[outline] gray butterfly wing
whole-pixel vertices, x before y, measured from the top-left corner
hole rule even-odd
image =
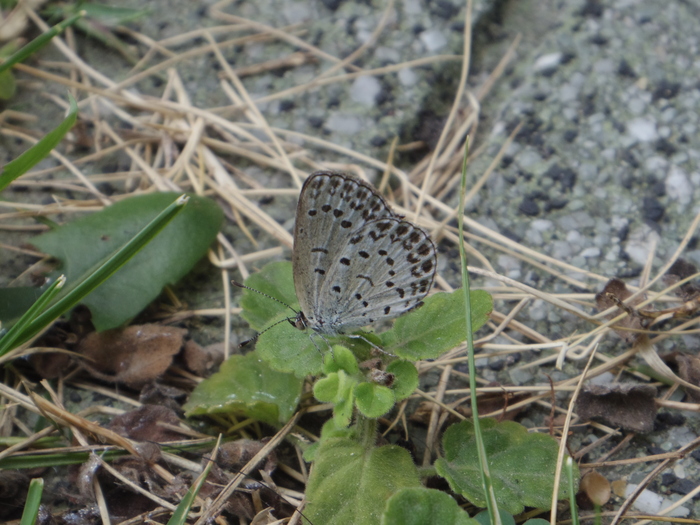
[[[433,283],[437,264],[436,249],[426,232],[408,221],[394,217],[371,221],[354,232],[328,269],[320,291],[324,301],[323,318],[315,320],[320,325],[319,332],[334,333],[360,328],[371,324],[378,320],[391,319],[421,305]]]
[[[296,213],[293,255],[293,271],[295,290],[302,311],[310,321],[310,326],[316,329],[315,320],[325,307],[324,298],[320,294],[331,264],[338,257],[338,253],[346,247],[352,233],[368,221],[384,217],[394,217],[392,212],[384,199],[368,184],[354,177],[343,174],[322,171],[314,173],[307,178],[301,190]]]

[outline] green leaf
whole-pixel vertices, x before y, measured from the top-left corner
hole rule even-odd
[[[466,339],[464,327],[464,300],[462,290],[458,289],[451,293],[436,293],[426,298],[422,307],[398,318],[394,324],[393,329],[381,334],[384,350],[410,360],[434,359],[453,348]],[[472,323],[475,331],[486,323],[493,307],[492,298],[487,292],[476,290],[471,293]]]
[[[354,391],[357,381],[354,377],[348,375],[342,370],[338,370],[337,372],[331,373],[328,376],[317,381],[314,386],[314,395],[319,401],[326,402],[332,402],[334,405],[334,421],[337,428],[343,428],[349,425],[353,414],[354,402]]]
[[[99,332],[125,324],[158,296],[165,285],[174,283],[184,276],[205,253],[219,230],[223,217],[222,211],[215,203],[203,197],[191,196],[188,205],[150,244],[136,255],[99,288],[87,296],[83,302],[91,310],[93,323]],[[158,193],[125,199],[99,212],[77,220],[34,238],[32,244],[60,260],[69,285],[79,282],[117,249],[133,237],[179,195],[174,193]]]
[[[339,345],[334,345],[331,352],[325,355],[324,364],[324,373],[329,374],[343,369],[346,373],[351,375],[359,373],[359,367],[355,355],[346,347]]]
[[[402,360],[395,360],[387,366],[386,371],[388,373],[394,374],[395,378],[394,382],[391,386],[397,401],[407,398],[413,393],[418,386],[419,382],[419,376],[416,367],[411,362]]]
[[[38,142],[28,150],[22,154],[16,159],[6,164],[0,173],[0,192],[4,189],[14,180],[25,173],[50,153],[55,148],[65,135],[73,126],[77,118],[78,107],[74,98],[69,94],[68,96],[70,105],[68,113],[65,119],[53,130],[46,135]]]
[[[356,429],[353,427],[343,427],[339,428],[335,423],[333,419],[329,419],[324,424],[321,430],[321,435],[319,440],[311,445],[307,446],[303,455],[305,461],[312,462],[316,460],[316,455],[322,443],[324,443],[330,439],[335,438],[351,439],[356,437]]]
[[[377,418],[385,414],[391,410],[395,402],[395,397],[394,393],[390,388],[370,382],[363,382],[356,386],[354,392],[356,400],[355,404],[360,412],[368,418]]]
[[[513,515],[521,513],[525,506],[549,509],[551,505],[551,497],[558,450],[558,442],[548,435],[537,433],[528,433],[524,426],[510,421],[499,423],[492,419],[483,419],[481,425],[485,448],[498,507]],[[484,507],[486,503],[483,490],[472,421],[463,421],[448,428],[443,437],[444,456],[435,462],[436,471],[447,480],[453,491],[461,494],[477,506]],[[568,482],[563,477],[558,492],[564,498],[568,493]]]
[[[315,524],[354,525],[376,525],[380,522],[387,500],[398,490],[409,487],[420,487],[419,477],[410,455],[406,450],[393,445],[366,449],[354,440],[339,438],[332,438],[323,441],[316,454],[316,460],[307,484],[306,497],[309,502],[304,513],[308,522]]]
[[[478,522],[470,518],[466,512],[462,510],[454,499],[442,491],[420,487],[403,489],[397,492],[388,500],[386,508],[382,517],[381,525],[478,525]]]
[[[294,412],[299,402],[303,381],[293,375],[273,370],[255,351],[244,356],[238,355],[232,356],[223,364],[218,372],[201,382],[194,390],[184,408],[188,416],[215,413],[235,413],[269,423],[276,426],[287,422]]]
[[[293,283],[292,272],[292,264],[287,261],[270,263],[264,266],[261,271],[250,275],[243,284],[254,290],[243,289],[240,305],[243,310],[241,315],[249,324],[252,329],[261,332],[272,324],[273,319],[277,319],[283,315],[293,319],[299,307]],[[254,289],[261,293],[256,293]]]
[[[506,511],[499,509],[499,514],[500,520],[502,525],[516,525],[514,517]],[[480,525],[491,525],[491,521],[488,510],[484,510],[473,517]],[[547,525],[549,525],[546,521]]]

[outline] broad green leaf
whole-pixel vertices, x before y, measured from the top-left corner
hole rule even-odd
[[[393,329],[381,334],[384,348],[388,352],[410,360],[434,359],[466,340],[464,325],[464,299],[461,289],[450,293],[436,293],[426,298],[422,307],[398,318],[394,324]],[[471,311],[473,327],[475,331],[486,323],[493,307],[492,298],[487,292],[476,290],[471,292]]]
[[[389,499],[381,521],[381,525],[478,525],[478,521],[472,520],[465,511],[461,509],[455,500],[447,494],[439,490],[417,487],[403,489],[397,492]]]
[[[246,280],[244,284],[253,290],[243,289],[240,305],[243,310],[241,315],[249,324],[253,330],[262,331],[269,327],[274,319],[280,318],[283,313],[285,317],[295,318],[295,312],[299,307],[294,288],[292,276],[292,266],[289,261],[271,263],[264,266],[261,271],[251,274]],[[291,309],[284,305],[289,305]]]
[[[550,509],[551,499],[558,447],[557,441],[548,435],[539,433],[528,433],[525,427],[517,423],[509,421],[498,423],[492,419],[485,419],[480,422],[494,490],[499,508],[513,515],[521,513],[525,506]],[[438,473],[447,480],[453,491],[461,494],[475,505],[483,507],[487,504],[483,492],[472,421],[463,421],[448,428],[443,437],[444,457],[437,460],[435,466]],[[558,492],[564,498],[568,493],[568,484],[563,477]],[[574,477],[578,479],[578,468]]]
[[[184,276],[205,253],[219,230],[223,217],[221,209],[213,202],[203,197],[191,196],[187,206],[154,240],[83,301],[92,313],[92,321],[98,332],[123,325],[157,297],[165,285],[174,283]],[[61,270],[66,276],[69,286],[80,281],[118,248],[127,242],[166,207],[179,196],[174,193],[157,193],[128,198],[101,211],[77,220],[34,238],[31,243],[58,259],[64,264]]]
[[[413,393],[418,386],[419,382],[419,378],[417,369],[411,362],[402,360],[395,360],[387,366],[386,371],[388,373],[394,374],[395,378],[394,382],[391,386],[397,401],[407,398]]]
[[[353,427],[346,427],[338,428],[333,419],[329,419],[324,424],[321,430],[321,436],[319,440],[305,448],[303,456],[305,461],[310,462],[315,461],[317,453],[322,443],[324,443],[330,439],[334,438],[353,439],[356,435],[356,429]]]
[[[215,413],[234,413],[263,421],[275,426],[286,423],[293,414],[300,398],[303,381],[293,375],[273,370],[255,351],[244,356],[234,355],[223,363],[219,371],[199,384],[192,393],[184,408],[188,416]]]
[[[23,153],[17,158],[6,164],[0,173],[0,192],[4,189],[14,180],[25,173],[50,153],[55,148],[65,135],[73,126],[77,118],[78,107],[74,98],[69,94],[68,96],[70,105],[68,113],[65,119],[54,129],[28,150]]]
[[[354,392],[356,400],[355,402],[358,409],[363,415],[369,418],[378,418],[390,411],[396,401],[394,393],[390,388],[370,382],[364,382],[357,385]]]
[[[419,477],[410,455],[405,449],[392,445],[366,449],[353,440],[341,438],[331,438],[324,441],[316,452],[316,459],[307,486],[306,497],[309,502],[304,513],[307,520],[303,523],[345,525],[376,525],[380,522],[387,500],[398,490],[409,487],[420,487]]]

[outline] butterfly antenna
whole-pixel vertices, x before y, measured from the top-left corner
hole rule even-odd
[[[231,284],[240,288],[246,289],[259,294],[272,300],[290,309],[296,314],[300,313],[299,312],[287,304],[280,300],[270,295],[253,288],[247,286],[241,283],[231,279]]]
[[[295,318],[285,318],[264,329],[264,330],[258,333],[253,337],[239,344],[239,349],[257,340],[259,337],[272,328],[286,321],[290,322]]]

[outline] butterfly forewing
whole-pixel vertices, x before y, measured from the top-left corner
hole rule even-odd
[[[340,251],[346,247],[354,231],[365,225],[367,221],[387,217],[394,217],[392,212],[383,198],[369,185],[353,177],[333,172],[316,172],[306,180],[301,190],[297,208],[294,237],[293,266],[295,290],[301,309],[309,319],[312,327],[318,329],[315,325],[316,312],[325,310],[325,302],[328,298],[320,295],[330,267]]]
[[[334,333],[368,326],[378,320],[395,318],[420,305],[432,286],[437,262],[435,247],[425,231],[405,220],[392,217],[371,221],[354,232],[344,247],[339,250],[327,272],[320,290],[324,303],[323,310],[314,312],[316,323],[320,324],[319,332]]]

